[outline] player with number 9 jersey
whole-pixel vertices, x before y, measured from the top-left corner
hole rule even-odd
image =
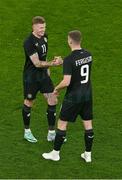
[[[65,94],[65,99],[67,99],[73,102],[74,103],[82,103],[82,102],[91,100],[92,94],[91,84],[90,77],[91,72],[92,58],[91,53],[85,50],[86,49],[81,49],[79,50],[75,50],[71,52],[71,54],[64,59],[63,68],[63,74],[66,75],[71,75],[71,80],[70,84],[67,88],[66,95]]]
[[[91,75],[92,57],[91,53],[81,47],[81,45],[82,35],[80,31],[76,30],[68,32],[68,44],[71,49],[72,52],[65,59],[64,57],[63,66],[63,80],[55,87],[54,92],[54,93],[58,95],[60,90],[66,87],[67,87],[66,93],[64,97],[60,112],[59,119],[57,123],[57,131],[54,144],[54,147],[52,151],[48,153],[43,153],[42,156],[46,159],[50,159],[54,161],[56,161],[60,160],[60,151],[63,144],[65,138],[68,125],[68,122],[75,122],[79,114],[82,120],[83,120],[84,132],[85,149],[84,153],[81,154],[81,158],[85,160],[86,162],[90,162],[92,161],[91,157],[91,153],[94,136],[93,128],[92,123],[93,116],[92,107],[92,96]],[[75,135],[74,138],[75,140]]]
[[[66,92],[62,106],[60,114],[60,119],[65,120],[63,121],[67,120],[73,122],[75,121],[79,111],[80,109],[80,114],[83,120],[88,120],[93,118],[92,107],[92,89],[90,77],[91,75],[92,57],[91,53],[86,50],[82,48],[81,49],[75,50],[72,51],[70,55],[64,58],[63,67],[63,75],[71,75],[71,79],[70,84],[67,88]],[[69,112],[70,110],[70,113],[66,113]]]

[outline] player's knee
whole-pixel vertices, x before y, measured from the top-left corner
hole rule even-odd
[[[33,105],[33,100],[31,100],[25,99],[24,102],[25,105],[29,107],[32,107]]]
[[[57,97],[52,94],[48,99],[47,97],[47,101],[49,105],[56,105],[58,102]]]
[[[58,120],[58,129],[62,130],[66,130],[67,128],[67,126],[68,122],[66,121]]]
[[[92,120],[86,120],[88,121],[83,121],[85,130],[93,129],[92,128]]]

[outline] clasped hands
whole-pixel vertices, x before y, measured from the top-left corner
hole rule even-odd
[[[63,60],[61,56],[55,56],[53,60],[51,62],[53,66],[58,66],[63,64]]]

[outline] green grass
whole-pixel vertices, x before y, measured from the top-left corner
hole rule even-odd
[[[122,4],[121,0],[58,0],[24,0],[20,1],[14,0],[5,0],[0,2],[0,70],[0,156],[0,178],[23,178],[28,179],[39,178],[56,179],[54,178],[75,179],[89,178],[94,179],[106,178],[111,179],[122,178],[122,132],[121,109],[121,89],[122,80],[120,72],[122,64],[121,61],[122,53],[121,49],[122,19]],[[29,144],[23,140],[23,127],[21,113],[21,108],[23,103],[22,86],[22,72],[24,61],[24,55],[22,45],[25,38],[31,30],[31,18],[36,15],[40,15],[44,16],[47,22],[47,28],[49,39],[49,49],[48,58],[50,59],[55,55],[67,55],[70,51],[67,45],[67,35],[68,31],[75,29],[81,30],[83,34],[83,47],[90,50],[93,54],[94,60],[92,75],[94,94],[94,125],[95,137],[93,151],[93,162],[90,164],[85,164],[80,158],[80,154],[83,149],[83,129],[79,118],[75,124],[70,124],[68,130],[68,141],[63,147],[61,153],[61,161],[57,162],[46,161],[42,159],[41,154],[44,152],[52,149],[52,143],[46,142],[47,127],[46,114],[45,116],[46,104],[42,96],[38,95],[36,102],[33,108],[32,115],[31,127],[35,135],[40,141],[36,144]],[[51,68],[53,82],[56,84],[62,79],[62,68]],[[59,104],[56,112],[59,113],[59,108],[64,94],[63,90],[59,99]]]

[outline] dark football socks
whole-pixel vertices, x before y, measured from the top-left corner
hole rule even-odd
[[[90,152],[91,152],[93,142],[94,134],[93,129],[88,129],[90,130],[85,130],[84,136],[85,144],[85,149],[86,147],[85,151]]]
[[[47,116],[48,122],[49,130],[54,130],[55,126],[56,116],[56,105],[48,105],[47,112]]]
[[[24,104],[23,106],[22,113],[24,125],[26,129],[28,129],[30,124],[30,117],[31,111],[31,107],[29,107]]]
[[[66,136],[66,131],[64,130],[65,131],[58,129],[57,130],[56,135],[54,143],[54,150],[59,151],[60,151],[62,145]]]

